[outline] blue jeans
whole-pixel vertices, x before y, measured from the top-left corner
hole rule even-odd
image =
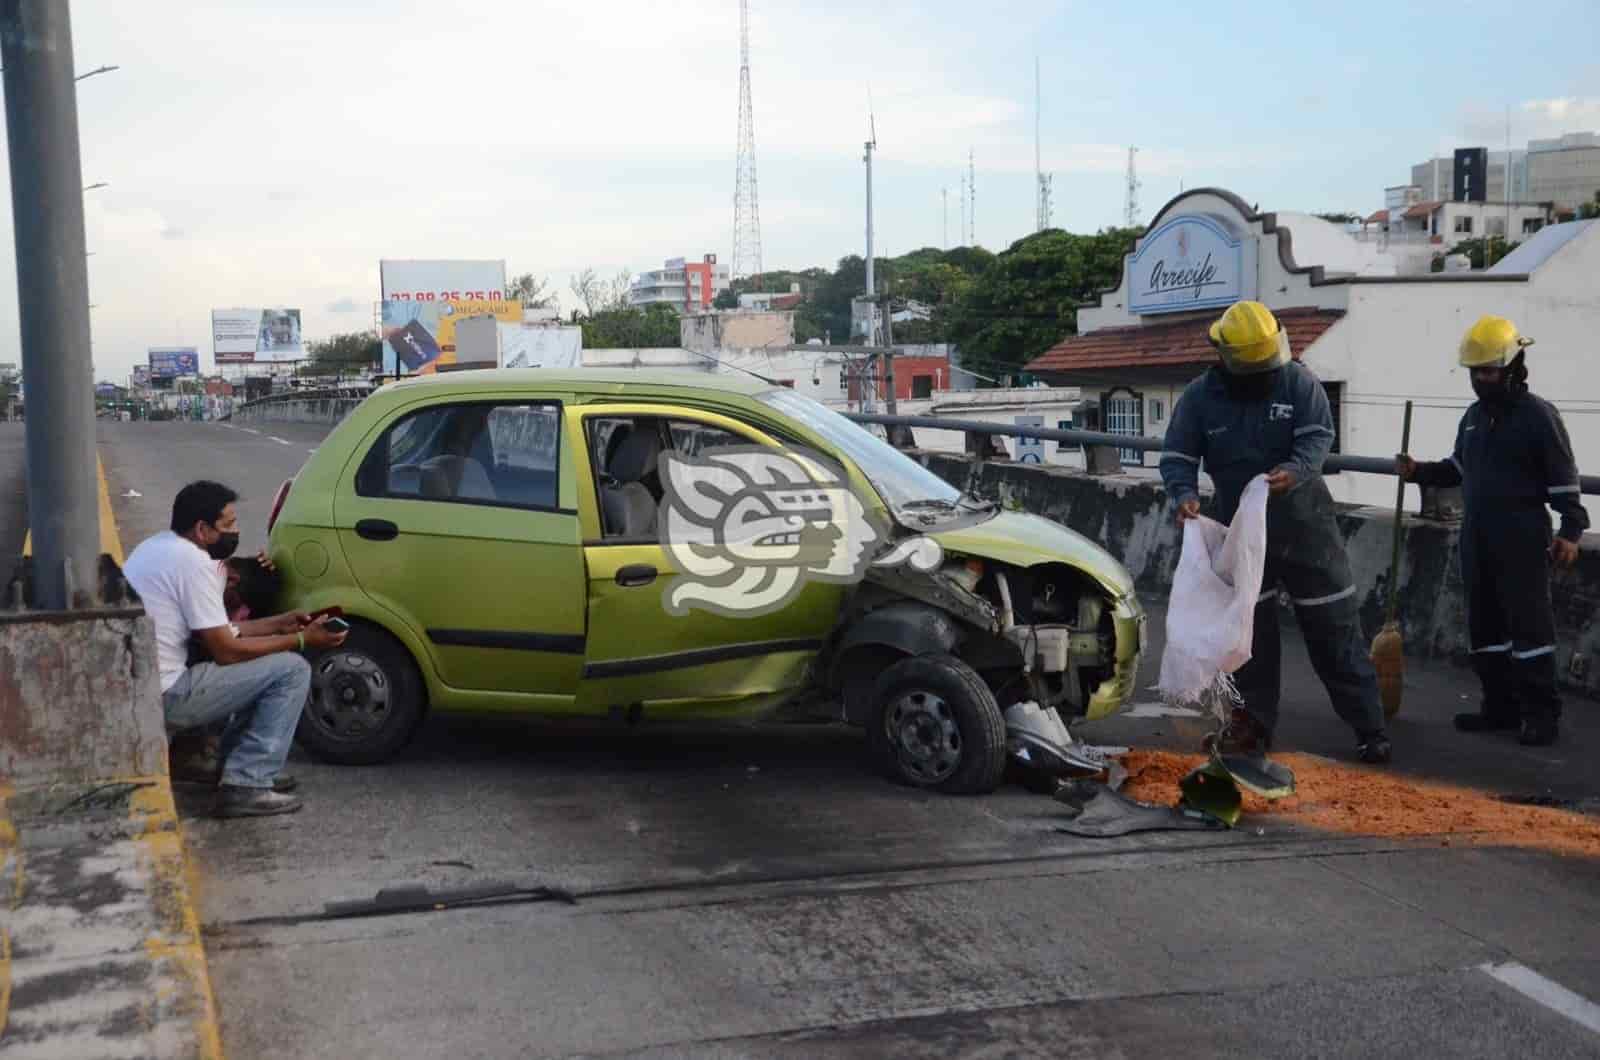
[[[206,662],[191,666],[162,698],[168,731],[188,729],[227,719],[221,743],[222,785],[269,789],[287,758],[301,713],[307,703],[311,677],[309,663],[297,653],[283,652],[227,666]]]

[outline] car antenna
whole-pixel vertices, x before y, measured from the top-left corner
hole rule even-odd
[[[721,359],[698,350],[688,350],[691,352],[708,359],[721,366],[746,373],[772,386],[783,386],[780,382],[743,367]]]

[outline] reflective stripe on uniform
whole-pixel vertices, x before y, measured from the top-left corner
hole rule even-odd
[[[1562,486],[1550,487],[1548,491],[1550,495],[1573,494],[1580,493],[1581,489],[1580,485],[1576,484]]]
[[[1199,465],[1201,462],[1200,458],[1176,451],[1163,451],[1161,454],[1161,459],[1165,459],[1171,457]]]
[[[1317,433],[1326,433],[1331,435],[1335,432],[1326,426],[1318,424],[1299,427],[1293,432],[1295,437],[1300,437],[1308,434]]]
[[[1274,600],[1279,596],[1279,592],[1276,588],[1262,593],[1258,598],[1257,604]]]
[[[1554,645],[1547,645],[1542,647],[1520,652],[1513,651],[1510,656],[1515,660],[1520,661],[1524,661],[1539,657],[1544,655],[1553,653],[1555,649]]]
[[[1292,598],[1295,605],[1306,607],[1322,606],[1343,600],[1354,595],[1356,591],[1356,586],[1352,585],[1345,589],[1326,596],[1311,598]]]
[[[1455,456],[1453,455],[1447,458],[1447,462],[1454,465],[1458,472],[1464,473],[1462,466]]]
[[[1480,647],[1472,648],[1470,653],[1475,654],[1502,653],[1510,652],[1513,646],[1511,641],[1506,643]]]

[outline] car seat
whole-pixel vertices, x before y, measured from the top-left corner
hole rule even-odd
[[[628,431],[610,452],[607,465],[608,480],[602,484],[600,494],[607,532],[612,535],[634,537],[655,533],[658,501],[642,480],[655,472],[662,445],[654,423],[644,423]]]
[[[480,462],[472,458],[452,455],[439,455],[421,463],[421,494],[424,498],[447,500],[455,499],[492,501],[497,499],[490,476]]]

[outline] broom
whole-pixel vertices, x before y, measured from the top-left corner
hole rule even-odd
[[[1406,484],[1403,478],[1398,482],[1394,526],[1387,620],[1372,642],[1370,656],[1376,671],[1381,701],[1386,719],[1393,719],[1400,709],[1403,694],[1404,652],[1403,639],[1398,619],[1398,578],[1402,550],[1403,510]],[[1413,402],[1407,401],[1405,408],[1401,454],[1408,454]]]

